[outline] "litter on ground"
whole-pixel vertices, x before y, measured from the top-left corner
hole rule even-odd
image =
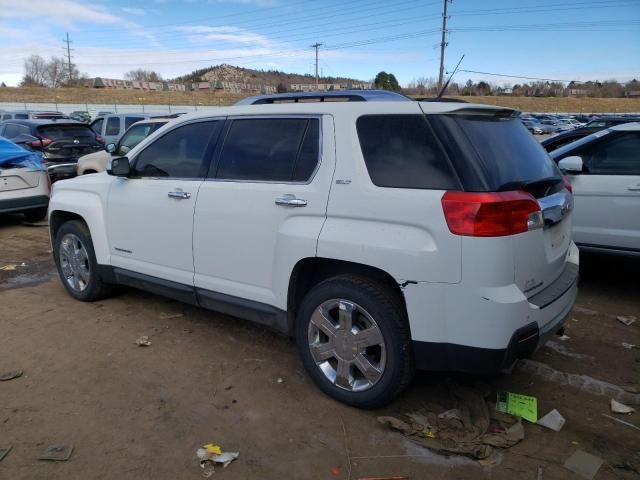
[[[621,403],[613,399],[611,399],[610,403],[611,413],[630,414],[636,411],[634,408]]]
[[[12,448],[12,446],[8,446],[4,447],[0,447],[0,462],[5,458]]]
[[[16,371],[12,371],[0,372],[0,381],[8,381],[22,376],[24,371],[20,370],[14,370]]]
[[[542,426],[558,432],[562,429],[566,421],[559,412],[555,408],[539,419],[537,423]]]
[[[496,411],[501,412],[520,417],[532,423],[536,423],[538,419],[537,416],[537,400],[535,397],[509,392],[498,392],[497,396]]]
[[[564,464],[565,468],[575,473],[581,477],[590,480],[594,478],[604,461],[600,458],[580,450],[578,450],[571,455]]]
[[[213,467],[213,464],[222,464],[223,468],[225,468],[234,460],[239,457],[239,452],[223,452],[221,447],[215,444],[207,444],[197,450],[196,454],[200,460],[200,465],[203,470],[208,467]]]
[[[398,431],[414,442],[426,448],[436,451],[461,454],[477,459],[486,459],[491,456],[495,448],[509,448],[524,439],[524,428],[520,419],[495,411],[492,405],[487,404],[482,393],[473,387],[459,385],[452,381],[447,381],[446,394],[449,399],[449,404],[442,408],[442,403],[427,406],[417,411],[396,416],[381,416],[377,418],[381,424]]]
[[[149,336],[141,336],[136,340],[136,344],[141,347],[146,347],[151,346],[151,342],[148,337]]]
[[[39,460],[54,461],[65,461],[69,459],[73,451],[73,445],[67,445],[62,444],[58,445],[51,445],[47,447],[47,448],[39,458]]]
[[[625,325],[629,326],[635,322],[636,321],[636,317],[634,316],[617,316],[616,319]]]

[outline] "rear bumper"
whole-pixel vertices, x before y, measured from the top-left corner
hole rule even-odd
[[[414,355],[417,368],[424,370],[487,373],[509,370],[518,358],[529,356],[562,328],[574,305],[578,290],[578,267],[577,248],[573,246],[564,271],[551,285],[528,299],[514,284],[498,290],[498,294],[488,295],[486,289],[475,292],[461,284],[442,287],[427,285],[410,293],[405,288],[405,295],[412,333]]]
[[[4,213],[19,212],[39,208],[47,208],[49,203],[49,197],[45,195],[40,195],[36,196],[24,197],[19,198],[0,200],[0,213]]]

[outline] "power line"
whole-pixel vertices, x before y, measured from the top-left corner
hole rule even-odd
[[[530,80],[546,81],[557,82],[569,83],[575,80],[567,80],[546,78],[536,77],[530,77],[526,76],[505,74],[499,73],[485,72],[466,69],[461,69],[458,71],[462,72],[479,74],[493,76],[512,78],[516,78]]]

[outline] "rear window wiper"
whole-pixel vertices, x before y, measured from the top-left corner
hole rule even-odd
[[[562,181],[562,179],[558,177],[548,177],[543,179],[523,181],[515,181],[507,182],[499,186],[495,191],[525,190],[538,187],[551,186],[556,184]]]

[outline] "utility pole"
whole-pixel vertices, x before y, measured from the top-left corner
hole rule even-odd
[[[442,88],[444,77],[444,63],[445,49],[447,45],[446,38],[447,7],[450,0],[444,0],[443,12],[442,19],[442,36],[440,46],[440,63],[438,83],[438,90],[439,92]]]
[[[62,40],[66,43],[67,59],[67,63],[69,75],[69,83],[71,83],[72,79],[72,73],[71,54],[71,50],[70,46],[71,42],[69,37],[69,33],[67,31],[66,36],[66,40]]]
[[[322,44],[317,42],[310,47],[315,48],[315,73],[316,85],[318,89],[319,82],[318,67],[319,47],[323,45]]]

